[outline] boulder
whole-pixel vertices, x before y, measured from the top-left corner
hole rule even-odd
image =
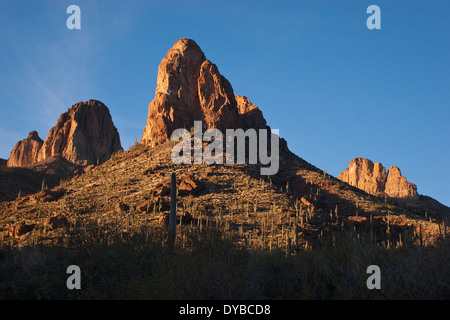
[[[69,225],[69,221],[66,216],[65,216],[61,214],[60,215],[49,217],[45,222],[46,227],[50,230],[54,230],[60,228],[65,227]]]
[[[165,184],[160,184],[155,188],[156,192],[156,196],[160,196],[161,197],[165,196],[170,195],[171,188],[170,187],[170,183],[169,185]]]
[[[24,235],[30,232],[34,229],[35,225],[36,224],[26,224],[26,222],[22,221],[10,227],[8,231],[8,236],[17,238],[21,238]]]
[[[347,219],[348,221],[353,223],[356,226],[360,226],[367,227],[369,224],[368,220],[366,217],[358,216],[348,216]]]
[[[167,202],[162,199],[162,198],[158,196],[153,198],[153,200],[146,200],[142,202],[136,206],[136,211],[140,212],[141,213],[151,213],[155,210],[159,211],[160,210],[166,210],[170,208],[170,207]]]
[[[56,200],[62,197],[66,192],[66,190],[64,189],[50,190],[48,189],[44,189],[37,193],[37,194],[35,197],[43,202],[51,202]]]
[[[308,207],[314,207],[314,205],[308,200],[304,197],[303,197],[300,199],[302,204]]]
[[[117,213],[124,213],[128,211],[129,209],[129,205],[126,204],[122,202],[119,202],[115,207],[116,214]]]
[[[201,183],[197,180],[193,179],[193,178],[189,176],[184,178],[183,178],[180,183],[178,189],[178,194],[181,196],[190,196],[188,195],[196,196],[199,192],[201,189]]]
[[[147,200],[140,203],[136,206],[136,211],[142,213],[146,213],[151,212],[151,208],[152,208],[148,201]]]

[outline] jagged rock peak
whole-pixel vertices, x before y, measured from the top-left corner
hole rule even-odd
[[[416,185],[409,182],[401,175],[400,171],[397,167],[393,166],[386,172],[386,170],[381,163],[373,163],[371,160],[363,158],[356,158],[350,161],[349,166],[337,177],[342,181],[365,191],[370,194],[376,195],[385,194],[390,197],[397,198],[417,198],[418,196]]]
[[[415,184],[408,182],[406,178],[402,176],[399,168],[395,166],[391,166],[388,171],[386,184],[385,187],[385,192],[388,196],[398,198],[418,198],[417,188]]]
[[[200,47],[198,45],[194,40],[186,38],[179,38],[181,39],[177,40],[172,48],[174,50],[178,50],[183,53],[184,53],[191,50],[191,51],[195,51],[201,54],[204,61],[204,54]]]
[[[40,137],[39,136],[37,131],[31,131],[28,136],[28,139],[32,139],[38,141],[42,141]]]
[[[194,121],[203,121],[203,129],[214,128],[221,130],[242,128],[248,125],[265,125],[265,121],[259,109],[254,105],[247,111],[243,112],[251,103],[244,103],[244,98],[236,98],[232,86],[226,78],[221,75],[216,65],[206,59],[203,52],[194,40],[182,38],[175,43],[173,47],[169,50],[159,66],[155,96],[149,105],[147,124],[142,135],[142,143],[153,146],[168,140],[174,130],[180,128],[191,129],[194,125]]]
[[[17,143],[13,149],[8,160],[6,164],[9,167],[19,167],[31,165],[37,161],[38,153],[44,141],[41,139],[36,131],[31,131],[28,136],[28,138],[22,140]]]
[[[351,185],[361,189],[371,194],[375,195],[380,192],[384,192],[384,190],[386,179],[386,171],[384,167],[379,163],[374,164],[371,160],[363,158],[358,157],[350,161],[349,165],[337,178]]]
[[[102,163],[110,158],[112,154],[122,149],[119,134],[113,123],[109,110],[102,102],[92,99],[86,102],[80,102],[74,105],[60,116],[55,126],[51,129],[38,154],[38,161],[44,160],[52,156],[59,154],[68,161],[79,164],[97,164]]]
[[[238,111],[240,115],[242,125],[246,128],[262,129],[267,127],[267,124],[260,109],[250,101],[247,97],[243,96],[236,95],[235,98],[237,103]]]

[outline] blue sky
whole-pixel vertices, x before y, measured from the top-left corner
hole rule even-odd
[[[343,171],[353,157],[366,157],[387,167],[397,165],[409,181],[417,184],[419,193],[431,196],[450,206],[450,132],[449,128],[450,108],[450,1],[355,0],[351,1],[169,1],[94,1],[50,1],[0,0],[0,158],[8,158],[14,144],[36,129],[43,140],[60,115],[77,102],[97,98],[109,107],[124,148],[128,149],[136,138],[140,140],[146,121],[148,105],[154,96],[158,66],[170,47],[181,37],[194,39],[232,85],[236,94],[245,95],[262,110],[270,126],[279,130],[292,151],[314,165],[336,176]],[[68,30],[66,7],[76,3],[81,9],[81,30]],[[381,8],[381,30],[368,30],[366,8],[373,3]]]

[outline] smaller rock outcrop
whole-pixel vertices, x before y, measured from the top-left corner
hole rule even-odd
[[[367,193],[375,195],[380,192],[384,192],[385,185],[386,181],[386,171],[384,167],[378,162],[374,164],[371,160],[363,158],[358,157],[350,161],[349,165],[338,177],[338,179],[367,192]]]
[[[62,197],[66,192],[66,190],[64,189],[51,190],[47,189],[43,189],[38,193],[36,195],[36,199],[39,201],[46,202],[50,202],[55,201]]]
[[[374,195],[384,194],[393,198],[402,198],[415,199],[419,197],[416,185],[407,181],[405,177],[402,176],[400,170],[394,166],[390,167],[386,174],[386,170],[381,163],[373,163],[371,160],[362,158],[356,158],[351,160],[349,166],[337,177],[342,181],[363,190],[368,193]]]
[[[243,96],[236,95],[235,97],[241,122],[244,128],[244,129],[253,128],[257,130],[259,129],[263,129],[267,128],[267,124],[260,109],[250,101],[247,97]]]
[[[406,178],[402,176],[399,167],[393,166],[389,168],[387,176],[387,180],[385,186],[385,192],[388,196],[396,198],[418,198],[417,188],[415,184],[408,182]]]
[[[118,213],[124,213],[128,211],[130,207],[128,206],[130,205],[128,205],[123,202],[120,202],[116,204],[115,208],[115,212]]]
[[[21,167],[31,165],[37,161],[39,151],[44,141],[41,139],[36,131],[29,132],[28,138],[27,138],[18,142],[13,149],[7,162],[7,167]]]
[[[66,112],[61,115],[56,124],[50,131],[44,142],[35,131],[30,132],[28,138],[20,141],[15,146],[7,162],[7,167],[20,167],[29,166],[53,157],[60,156],[70,162],[79,165],[93,165],[100,164],[106,161],[116,152],[122,149],[119,134],[113,123],[109,110],[102,102],[94,100],[90,100],[87,102],[80,102],[74,105]]]
[[[122,149],[119,134],[113,123],[109,110],[102,102],[95,100],[90,100],[87,102],[81,102],[74,105],[66,112],[61,115],[56,124],[50,131],[39,152],[37,161],[41,161],[57,154],[61,154],[64,158],[73,163],[85,165],[96,164],[100,164],[106,161],[116,152]]]
[[[178,194],[181,196],[188,196],[190,195],[195,196],[202,190],[202,186],[200,182],[189,176],[188,176],[184,178],[183,178],[180,183],[178,189]]]
[[[54,230],[60,228],[69,226],[69,221],[65,215],[60,214],[55,216],[47,218],[47,219],[45,222],[45,226],[50,230]]]
[[[26,224],[26,222],[24,221],[20,221],[22,222],[19,222],[9,228],[7,234],[11,237],[20,238],[33,230],[36,224]]]

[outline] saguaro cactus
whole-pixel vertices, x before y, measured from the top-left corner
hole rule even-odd
[[[298,246],[298,227],[296,223],[294,226],[294,240],[295,250],[297,250]]]
[[[168,232],[168,244],[170,248],[172,248],[175,242],[176,236],[176,186],[176,176],[174,171],[171,176],[171,191],[170,198],[171,196],[170,209],[169,219]]]

